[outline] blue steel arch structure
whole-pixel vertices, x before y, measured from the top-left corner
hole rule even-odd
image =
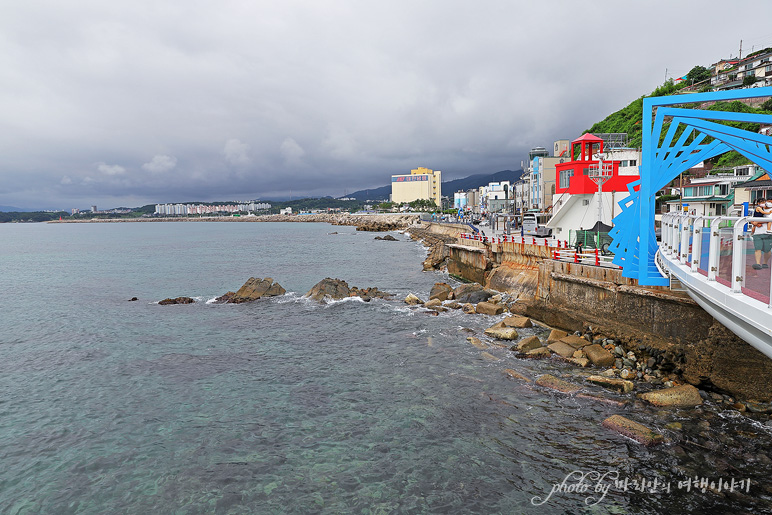
[[[718,92],[647,98],[643,99],[642,142],[642,154],[639,179],[628,185],[629,196],[618,203],[622,211],[614,219],[614,228],[609,234],[614,238],[611,247],[615,254],[614,264],[622,267],[624,277],[637,279],[640,285],[665,286],[669,280],[660,274],[654,262],[657,246],[654,230],[654,195],[681,173],[702,161],[733,149],[768,171],[772,173],[772,137],[735,128],[717,122],[733,121],[772,124],[772,115],[715,111],[694,108],[672,107],[679,105],[754,98],[772,96],[772,87],[764,87]],[[663,138],[662,130],[666,117],[672,117],[670,125]]]

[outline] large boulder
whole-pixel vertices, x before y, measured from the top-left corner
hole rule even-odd
[[[498,327],[494,326],[489,328],[484,331],[486,335],[490,336],[497,339],[510,340],[514,340],[518,338],[518,334],[516,328]]]
[[[351,296],[351,290],[348,285],[347,282],[339,279],[325,278],[314,286],[309,291],[305,296],[320,302],[327,298],[338,300]]]
[[[573,347],[561,341],[557,341],[547,346],[553,352],[559,355],[564,358],[568,358],[572,357],[575,350]]]
[[[593,344],[587,346],[582,349],[590,360],[595,366],[608,367],[612,366],[616,360],[613,355],[599,344]]]
[[[517,315],[513,315],[503,320],[504,324],[509,327],[521,328],[525,328],[532,327],[531,321],[529,318]]]
[[[471,303],[475,304],[481,302],[486,301],[493,296],[493,293],[484,289],[479,283],[471,283],[467,284],[464,284],[453,290],[453,295],[454,299],[461,303]]]
[[[287,291],[271,278],[266,278],[262,279],[251,277],[244,284],[237,292],[229,292],[222,296],[215,299],[215,303],[243,303],[253,301],[263,297],[269,297],[283,295]]]
[[[424,302],[419,298],[415,295],[411,293],[409,293],[404,300],[405,304],[413,305],[424,304]]]
[[[429,299],[437,299],[443,301],[450,299],[453,292],[453,289],[448,284],[444,283],[435,283],[430,292]]]
[[[547,343],[551,343],[555,341],[559,340],[565,337],[568,333],[564,331],[556,329],[552,329],[547,339]]]
[[[534,349],[541,348],[542,344],[540,340],[537,336],[529,336],[517,343],[516,350],[522,353],[526,353]]]
[[[480,314],[484,314],[493,316],[503,313],[503,307],[500,305],[487,302],[483,301],[478,303],[476,307],[476,313]]]

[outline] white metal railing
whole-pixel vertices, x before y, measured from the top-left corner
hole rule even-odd
[[[772,217],[762,218],[743,216],[705,216],[682,213],[668,213],[662,215],[662,223],[660,251],[671,260],[688,266],[690,274],[702,274],[711,282],[715,281],[729,288],[730,293],[747,295],[758,300],[766,301],[768,307],[772,308],[771,292],[772,288],[772,274],[768,265],[759,269],[755,257],[756,252],[752,244],[753,238],[750,223],[772,223]],[[706,229],[709,233],[707,255],[703,250]],[[763,254],[759,257],[763,260],[769,257]]]

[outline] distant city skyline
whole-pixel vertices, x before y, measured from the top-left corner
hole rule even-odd
[[[445,179],[518,168],[530,149],[560,139],[574,139],[596,122],[659,86],[667,77],[678,78],[694,67],[738,55],[742,39],[743,55],[772,45],[772,3],[756,0],[735,4],[710,0],[698,4],[657,0],[641,3],[511,1],[474,3],[456,1],[366,3],[349,1],[260,3],[231,2],[186,4],[140,0],[97,3],[76,0],[44,6],[18,2],[5,6],[0,25],[4,40],[0,52],[0,205],[37,209],[139,206],[164,202],[202,202],[243,198],[272,199],[332,195],[387,185],[390,177],[420,167],[442,170]],[[737,23],[721,23],[716,13],[737,13]]]

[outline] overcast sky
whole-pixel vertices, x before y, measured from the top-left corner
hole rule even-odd
[[[278,1],[4,0],[0,18],[0,205],[41,208],[140,206],[147,203],[264,198],[290,195],[334,195],[389,184],[389,176],[421,166],[442,170],[444,180],[520,167],[530,147],[551,145],[554,139],[575,138],[597,121],[660,85],[666,77],[684,76],[694,65],[707,65],[738,54],[741,38],[744,54],[772,45],[771,1],[520,1],[286,0]]]

